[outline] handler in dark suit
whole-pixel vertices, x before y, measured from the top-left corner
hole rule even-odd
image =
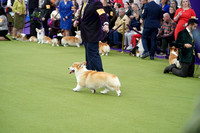
[[[86,67],[86,68],[90,70],[103,71],[102,63],[101,58],[99,54],[99,42],[102,38],[102,33],[103,35],[102,28],[103,25],[103,31],[104,31],[108,32],[109,30],[108,20],[102,4],[99,0],[88,0],[83,3],[80,14],[80,18],[74,22],[74,27],[76,27],[79,23],[80,25],[81,35],[83,42],[85,46],[86,62],[87,62]]]
[[[165,68],[164,73],[168,73],[171,72],[176,75],[178,76],[185,77],[190,76],[188,77],[193,77],[194,72],[195,54],[199,56],[197,57],[200,58],[200,53],[197,53],[197,51],[195,51],[195,47],[193,39],[192,30],[193,32],[196,28],[198,24],[198,21],[195,19],[190,19],[188,22],[188,27],[185,29],[179,32],[178,35],[175,45],[175,47],[180,48],[179,53],[180,58],[179,59],[181,66],[181,68],[177,68],[175,64],[173,64]]]
[[[152,0],[147,0],[150,2],[146,4],[145,3],[144,9],[142,13],[142,17],[144,20],[144,29],[142,35],[142,43],[144,48],[144,52],[142,57],[141,58],[143,59],[149,56],[150,54],[150,59],[153,60],[154,58],[155,51],[156,45],[156,37],[158,33],[158,28],[160,28],[160,21],[162,18],[162,8]],[[150,53],[149,53],[147,41],[149,35],[151,38],[151,46]]]

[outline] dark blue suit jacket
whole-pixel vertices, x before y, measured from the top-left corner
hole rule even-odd
[[[83,41],[86,42],[99,42],[103,37],[102,38],[103,33],[102,31],[102,27],[105,22],[108,22],[108,19],[106,13],[104,13],[100,15],[97,12],[98,9],[103,9],[103,7],[102,3],[98,0],[89,0],[89,1],[85,8],[84,13],[82,19],[80,14],[80,16],[79,20],[80,24],[81,36]],[[82,7],[81,10],[82,12]],[[82,14],[83,13],[79,13],[81,14]]]
[[[161,6],[156,3],[153,1],[150,2],[146,4],[145,3],[144,9],[142,15],[143,20],[144,18],[144,28],[160,28],[160,18],[161,20],[163,16],[162,15],[162,10]]]

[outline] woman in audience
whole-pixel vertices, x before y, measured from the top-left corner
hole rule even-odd
[[[174,7],[170,6],[169,11],[170,18],[173,20],[176,10]]]
[[[15,40],[16,40],[17,31],[20,31],[18,32],[22,33],[25,23],[26,8],[24,0],[15,0],[12,10],[15,14],[14,17],[14,23],[13,32],[12,39]]]
[[[60,2],[59,7],[59,12],[61,16],[60,27],[62,29],[64,29],[64,36],[69,36],[69,31],[71,30],[72,16],[72,15],[74,11],[74,7],[72,1],[66,0],[64,0]]]
[[[0,7],[0,40],[6,41],[4,40],[10,40],[10,39],[6,37],[6,36],[8,32],[7,19],[6,14],[3,7]]]
[[[177,22],[178,22],[175,30],[175,41],[177,38],[177,36],[180,31],[184,30],[187,25],[188,20],[191,18],[196,18],[196,15],[193,9],[191,9],[191,5],[189,0],[181,0],[181,4],[180,2],[181,8],[177,9],[174,17],[174,21]]]
[[[134,30],[140,31],[140,10],[138,4],[134,3],[132,6],[132,11],[133,9],[132,15],[130,17],[131,20],[130,24],[131,28],[130,31],[129,31],[125,33],[124,42],[124,49],[130,50],[132,49],[131,40],[133,35],[136,34],[137,34]]]
[[[128,17],[132,14],[131,11],[130,7],[128,2],[125,2],[124,5],[125,13]]]
[[[168,2],[168,0],[161,0],[161,5],[163,13],[164,14],[165,13],[169,13],[169,7],[171,7],[167,4]]]
[[[114,8],[116,12],[117,16],[119,16],[119,9],[121,6],[121,4],[119,3],[115,3],[114,6]]]
[[[172,0],[170,4],[170,6],[175,8],[176,11],[178,8],[178,2],[176,0]]]
[[[58,10],[58,7],[55,8],[57,9],[53,11],[50,16],[51,16],[51,21],[50,25],[51,29],[50,28],[50,33],[49,37],[52,38],[53,38],[53,35],[56,35],[58,31],[60,28],[60,19],[61,17]]]

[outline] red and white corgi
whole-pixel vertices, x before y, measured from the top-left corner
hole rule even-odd
[[[36,28],[37,36],[38,43],[43,43],[41,44],[45,43],[52,44],[52,41],[50,37],[44,35],[44,29],[40,29]]]
[[[106,57],[110,51],[110,46],[106,43],[99,42],[99,53],[103,54],[102,55],[103,57],[105,53]]]
[[[178,60],[177,61],[178,53],[178,49],[173,46],[174,47],[170,47],[170,53],[169,58],[169,62],[170,66],[172,64],[174,64],[178,67],[180,67],[180,64]]]
[[[70,70],[70,74],[74,72],[77,80],[77,84],[76,88],[73,89],[73,91],[79,91],[84,87],[89,88],[94,94],[96,91],[96,89],[103,88],[105,88],[105,90],[101,91],[102,94],[106,94],[109,90],[115,90],[118,96],[120,96],[121,93],[120,88],[120,82],[117,76],[114,75],[109,73],[103,72],[99,72],[91,70],[87,70],[86,67],[86,62],[81,62],[83,63],[73,63],[68,69]]]
[[[61,39],[61,43],[65,48],[67,45],[67,44],[71,46],[75,46],[80,47],[80,45],[82,42],[81,36],[81,32],[79,31],[75,31],[76,35],[77,36],[66,36]]]

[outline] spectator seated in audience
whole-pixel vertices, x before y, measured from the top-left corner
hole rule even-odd
[[[124,8],[120,8],[119,11],[119,16],[116,21],[115,23],[115,27],[114,25],[113,30],[111,30],[110,31],[109,38],[109,42],[111,46],[115,45],[117,45],[113,47],[117,47],[120,48],[121,46],[121,41],[119,39],[121,38],[123,31],[123,21],[125,21],[125,33],[128,29],[127,23],[128,25],[130,22],[130,20],[128,16],[124,14],[126,13],[125,12]],[[116,29],[118,30],[114,31]]]
[[[128,17],[132,14],[130,4],[129,6],[129,2],[125,2],[124,5],[125,13]]]
[[[140,31],[140,13],[139,9],[140,10],[138,5],[135,3],[133,4],[132,5],[132,9],[133,11],[131,17],[130,15],[131,20],[129,30],[131,31],[127,31],[125,34],[124,41],[124,49],[131,50],[133,48],[131,43],[131,39],[134,34],[137,34],[134,30]]]
[[[58,31],[60,28],[60,19],[61,17],[58,10],[58,7],[56,7],[56,10],[52,11],[51,15],[49,16],[51,17],[50,26],[51,30],[50,28],[50,33],[49,37],[52,38],[53,38],[53,35],[56,35]]]
[[[173,20],[176,10],[175,8],[171,6],[169,9],[170,18]]]
[[[3,7],[0,7],[0,40],[4,41],[9,40],[10,40],[10,39],[6,37],[7,32],[8,34],[8,29],[7,22],[8,24],[6,14]]]
[[[140,28],[141,30],[137,32],[139,33],[137,33],[132,36],[131,43],[132,46],[129,47],[135,48],[133,47],[137,46],[137,40],[141,39],[143,30],[143,21],[141,18],[140,21],[141,25]]]
[[[167,48],[169,43],[173,43],[171,42],[174,41],[174,33],[176,25],[175,23],[170,17],[169,13],[165,13],[164,15],[163,13],[163,20],[164,20],[160,29],[157,36],[159,38],[162,40],[161,46],[161,50],[160,55],[163,56],[166,54],[166,48]]]
[[[114,5],[114,8],[116,12],[117,16],[119,16],[119,9],[122,5],[121,4],[116,2]]]

